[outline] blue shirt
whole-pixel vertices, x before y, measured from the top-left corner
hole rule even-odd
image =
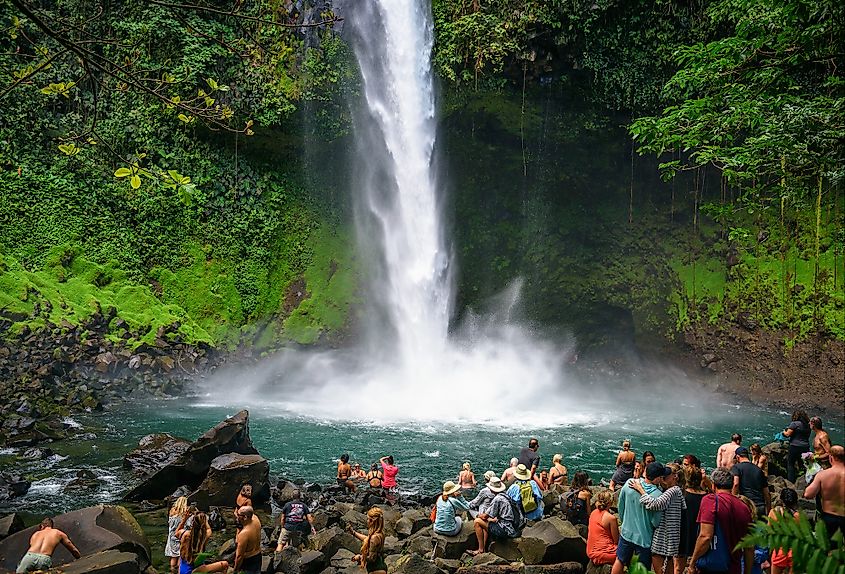
[[[528,520],[537,520],[542,518],[544,507],[542,498],[542,494],[537,483],[533,480],[526,481],[518,480],[508,488],[507,493],[509,497],[517,503],[521,504],[521,498],[519,486],[521,483],[528,482],[530,483],[535,500],[537,504],[537,508],[530,512],[525,513],[525,518]]]
[[[644,479],[629,479],[621,489],[619,494],[618,505],[619,516],[621,521],[620,535],[627,541],[641,547],[647,548],[651,547],[654,530],[660,523],[662,516],[662,511],[648,511],[640,501],[640,495],[638,491],[628,485],[631,480],[638,480],[647,494],[655,498],[660,497],[661,491],[656,485],[647,483]]]
[[[456,529],[457,523],[455,519],[456,513],[461,511],[465,511],[469,509],[469,505],[463,498],[450,496],[445,502],[442,495],[437,497],[436,506],[437,510],[433,530],[440,533],[447,532],[452,532]]]

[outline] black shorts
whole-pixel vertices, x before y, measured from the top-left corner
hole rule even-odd
[[[845,531],[845,516],[839,516],[821,511],[818,513],[819,517],[826,526],[828,537],[830,537],[839,530]]]
[[[261,574],[262,562],[262,555],[259,551],[259,553],[251,557],[245,559],[242,563],[240,571],[249,574]]]

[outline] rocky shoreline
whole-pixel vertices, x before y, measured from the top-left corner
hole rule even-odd
[[[74,562],[63,549],[57,550],[54,571],[69,574],[152,574],[169,571],[163,552],[167,534],[167,509],[174,497],[187,496],[190,503],[207,512],[214,532],[208,550],[221,559],[233,561],[235,528],[231,506],[242,484],[252,483],[257,514],[262,523],[263,574],[360,574],[360,568],[352,559],[361,543],[345,530],[347,526],[365,531],[367,509],[375,505],[383,509],[386,536],[385,551],[389,574],[584,574],[610,571],[590,564],[586,555],[586,528],[568,523],[560,505],[565,488],[556,487],[543,493],[544,519],[528,524],[519,538],[493,542],[488,553],[473,557],[466,553],[478,544],[470,521],[466,521],[457,537],[433,534],[428,514],[437,495],[400,495],[397,501],[388,501],[381,490],[362,488],[352,495],[335,485],[326,486],[281,478],[271,479],[269,463],[256,450],[249,435],[249,412],[243,411],[223,421],[194,441],[165,434],[148,435],[124,459],[124,466],[139,476],[141,483],[126,494],[120,506],[98,505],[57,516],[57,525],[78,541],[83,558]],[[286,549],[284,553],[274,554],[279,509],[292,498],[297,489],[312,510],[317,533],[311,537],[307,550]],[[12,571],[25,551],[31,532],[17,514],[0,518],[0,573]],[[763,448],[769,457],[770,483],[775,504],[783,487],[794,486],[801,494],[806,486],[801,478],[795,486],[784,479],[786,448],[776,442]],[[813,515],[815,501],[800,499],[801,507]],[[593,497],[606,488],[592,486]]]

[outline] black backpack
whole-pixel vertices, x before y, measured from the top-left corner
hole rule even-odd
[[[566,518],[571,523],[575,524],[581,516],[584,503],[578,497],[580,490],[570,490],[564,494],[562,508]]]

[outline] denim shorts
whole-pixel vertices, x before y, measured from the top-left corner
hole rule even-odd
[[[652,557],[650,547],[643,547],[626,540],[621,535],[619,539],[616,556],[625,566],[629,565],[635,553],[638,557],[640,563],[644,565],[647,569],[651,567]]]

